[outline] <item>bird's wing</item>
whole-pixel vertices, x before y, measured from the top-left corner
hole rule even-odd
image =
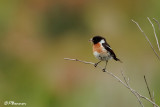
[[[109,45],[110,44],[105,43],[102,43],[102,45],[106,50],[110,52],[111,56],[116,60],[117,60],[116,56],[112,49]]]

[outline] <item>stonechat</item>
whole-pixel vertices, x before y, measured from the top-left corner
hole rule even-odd
[[[119,59],[118,59],[110,46],[107,42],[105,38],[100,36],[94,36],[94,37],[89,40],[89,41],[93,43],[93,54],[96,58],[100,60],[99,62],[95,63],[95,67],[102,61],[106,61],[105,68],[104,66],[103,72],[105,72],[107,64],[110,59],[115,59],[113,60],[123,62]]]

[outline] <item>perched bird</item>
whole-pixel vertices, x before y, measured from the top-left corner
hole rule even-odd
[[[89,41],[93,43],[93,53],[96,58],[100,60],[99,62],[95,63],[95,67],[102,61],[106,61],[106,64],[103,70],[103,72],[105,72],[108,61],[108,60],[113,59],[117,61],[123,62],[121,60],[117,58],[115,54],[109,44],[107,43],[105,38],[100,36],[94,36],[94,37],[89,40]]]

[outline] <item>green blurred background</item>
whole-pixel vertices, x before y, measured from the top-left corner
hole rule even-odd
[[[78,62],[66,61],[62,59],[66,57],[79,59],[89,61],[95,62],[99,61],[92,56],[92,45],[87,41],[92,37],[96,35],[100,35],[105,37],[117,55],[123,62],[123,63],[112,61],[108,63],[107,69],[118,76],[123,79],[120,72],[122,69],[130,80],[130,85],[136,90],[146,96],[149,97],[143,77],[145,74],[151,90],[154,90],[156,103],[160,105],[160,63],[147,42],[145,38],[134,23],[130,21],[133,19],[137,21],[148,36],[156,50],[158,51],[152,28],[146,17],[155,18],[160,21],[160,16],[159,12],[160,8],[160,0],[80,0],[1,0],[0,3],[0,94],[0,107],[4,106],[4,101],[11,101],[27,103],[27,107],[140,107],[139,103],[134,95],[112,77],[106,73],[101,72],[101,70],[90,65],[86,65]],[[150,107],[153,105],[142,99],[146,107]],[[155,25],[157,34],[160,41],[159,31],[156,23],[152,21]],[[101,63],[102,67],[105,63]]]

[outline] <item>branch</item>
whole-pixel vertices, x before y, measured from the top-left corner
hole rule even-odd
[[[150,45],[155,54],[158,58],[160,61],[160,57],[155,50],[152,45],[150,41],[146,35],[137,22],[132,19],[132,23],[133,21],[138,27],[143,34]]]
[[[129,78],[127,83],[127,80],[125,79],[126,83],[124,82],[118,77],[112,73],[106,70],[105,71],[105,72],[117,80],[119,81],[117,82],[119,82],[128,89],[135,95],[141,106],[141,107],[145,107],[144,106],[141,101],[140,98],[142,98],[146,100],[151,103],[157,107],[159,107],[156,103],[152,101],[148,98],[142,95],[130,87],[129,82]],[[74,61],[81,62],[87,64],[95,65],[95,63],[91,62],[84,61],[76,59],[64,58],[66,60]],[[103,67],[99,65],[97,65],[98,68],[103,69]],[[122,73],[123,78],[126,78],[123,74]]]
[[[151,101],[153,101],[154,103],[154,101],[149,88],[145,75],[144,74],[144,79],[148,90]],[[155,105],[152,106],[155,107]]]
[[[160,31],[160,23],[154,18],[153,19],[158,25]]]
[[[158,25],[160,31],[160,23],[158,21],[158,19],[157,21],[154,17],[153,19]],[[160,52],[160,47],[159,50]]]
[[[153,97],[153,102],[155,102],[154,95],[154,90],[153,92],[153,96],[152,99]]]
[[[125,84],[129,87],[127,88],[131,90],[130,91],[137,97],[137,99],[142,107],[144,107],[143,103],[141,102],[140,97],[137,95],[136,91],[131,88],[129,84],[129,77],[127,82],[125,75],[124,77],[123,71],[121,71],[122,77],[123,77],[125,82],[127,83]]]
[[[122,70],[121,72],[122,76],[124,79],[124,80],[129,87],[129,79],[128,77],[128,81],[127,81],[125,76]]]
[[[160,49],[158,39],[156,33],[155,28],[153,24],[149,18],[148,16],[147,18],[152,26],[153,28],[154,33],[157,44],[159,50],[160,52]]]

